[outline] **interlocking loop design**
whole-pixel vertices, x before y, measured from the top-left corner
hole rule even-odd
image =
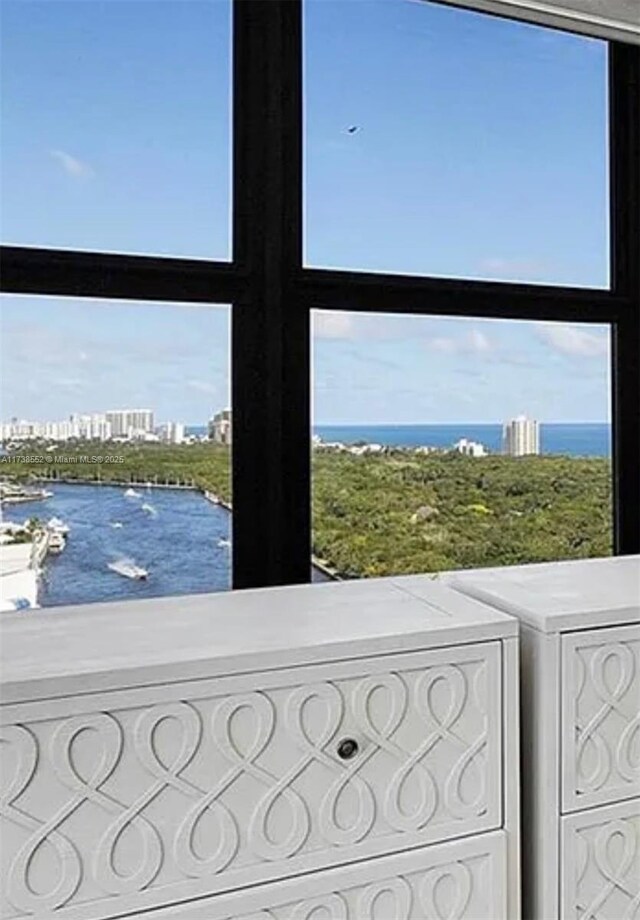
[[[91,802],[105,812],[114,815],[115,819],[99,841],[93,858],[93,873],[96,881],[106,891],[121,894],[137,891],[147,886],[159,872],[163,856],[162,846],[158,831],[140,813],[150,799],[148,792],[130,805],[125,805],[99,789],[112,774],[120,760],[122,749],[122,729],[114,717],[103,713],[72,717],[59,725],[52,736],[50,748],[50,759],[57,778],[74,794],[60,814],[66,819],[85,802]],[[72,745],[77,736],[86,729],[95,732],[101,743],[100,757],[92,774],[86,778],[81,776],[73,760]],[[126,827],[133,827],[139,835],[141,844],[141,860],[137,868],[126,875],[119,874],[114,865],[115,849]]]
[[[286,860],[299,853],[313,828],[309,807],[296,782],[306,771],[319,778],[313,799],[317,836],[332,846],[353,846],[367,837],[375,823],[378,799],[386,827],[398,832],[415,832],[430,822],[438,808],[438,782],[444,785],[443,809],[464,817],[479,804],[462,802],[459,782],[486,742],[486,731],[469,744],[455,727],[468,701],[467,679],[461,666],[440,666],[416,674],[411,694],[403,677],[395,673],[376,674],[340,684],[325,681],[309,686],[284,687],[273,699],[265,692],[239,693],[215,700],[210,722],[205,725],[195,704],[176,701],[130,710],[121,724],[118,714],[96,712],[55,720],[47,730],[47,743],[39,750],[37,736],[21,725],[5,728],[0,737],[15,753],[14,768],[0,800],[0,813],[27,833],[8,871],[6,894],[18,911],[40,914],[65,906],[77,893],[85,872],[107,894],[133,894],[154,883],[168,855],[183,877],[203,878],[225,870],[234,860],[242,843],[259,860]],[[42,822],[15,803],[31,783],[39,756],[43,758],[42,770],[61,784],[53,816]],[[412,893],[405,882],[394,880],[370,886],[354,895],[364,918],[380,913],[380,898],[395,897],[398,919],[409,915]],[[184,798],[185,806],[175,830],[158,822],[154,827],[148,808],[156,799],[177,794]],[[346,728],[355,728],[363,743],[357,757],[342,762],[335,752],[335,740]],[[448,763],[452,743],[462,754],[442,781],[430,768],[431,751],[446,743]],[[35,891],[34,856],[42,852],[47,856],[56,861],[48,876],[56,878],[47,892]],[[416,732],[417,750],[406,751],[395,738],[410,713],[427,726]],[[208,767],[202,741],[211,742],[224,766],[202,782],[191,766],[201,754],[200,769]],[[135,775],[147,780],[133,802],[118,794],[114,777],[126,777],[133,766]],[[258,791],[238,812],[225,794],[234,784],[254,780]],[[66,822],[79,810],[85,826],[95,817],[95,845],[79,838],[78,850],[71,839],[78,820]],[[270,751],[286,738],[292,755],[284,769],[269,767]],[[194,850],[194,840],[201,821],[206,822],[212,841],[204,856]],[[366,765],[379,755],[388,767],[387,781],[376,779]],[[129,838],[137,852],[131,864],[121,871],[118,858]],[[251,716],[251,730],[236,730],[236,714],[243,710]],[[171,726],[171,754],[163,753],[161,724]],[[472,687],[478,708],[482,712],[483,693],[476,668]],[[411,784],[410,813],[403,810],[405,783]],[[336,894],[331,908],[341,912],[346,902]],[[91,734],[84,758],[80,735]],[[434,685],[445,691],[434,696]],[[211,738],[202,738],[209,725]],[[276,726],[276,705],[281,722]]]
[[[473,879],[470,870],[461,861],[439,866],[427,872],[419,887],[419,899],[426,916],[431,920],[462,920],[472,895]],[[454,899],[447,914],[442,913],[438,901],[437,887],[447,878],[452,880],[454,888]]]
[[[177,830],[173,843],[173,854],[176,864],[189,877],[201,877],[219,872],[229,864],[236,853],[239,842],[239,835],[236,823],[229,811],[218,799],[223,790],[220,783],[205,793],[191,782],[184,779],[180,774],[192,760],[200,745],[202,726],[199,713],[185,701],[155,706],[143,713],[136,722],[133,732],[134,745],[138,759],[158,781],[146,792],[146,804],[157,796],[168,786],[188,797],[196,800]],[[167,766],[162,762],[154,744],[154,734],[158,724],[167,719],[177,720],[182,730],[181,747],[173,762]],[[206,859],[195,855],[192,843],[196,825],[207,810],[216,818],[219,830],[217,850]]]
[[[576,763],[578,791],[582,794],[599,790],[611,775],[613,764],[612,753],[601,730],[603,724],[612,712],[616,712],[628,723],[629,717],[621,704],[634,679],[635,663],[633,652],[628,645],[618,643],[600,646],[592,656],[589,667],[589,678],[594,691],[602,704],[585,725],[580,725],[577,711],[580,697],[586,683],[586,672],[583,666],[580,671],[575,699],[576,713]],[[615,754],[617,768],[621,776],[632,781],[640,775],[639,765],[633,766],[630,761],[633,736],[640,728],[640,717],[636,718],[626,726],[619,739]],[[614,687],[609,686],[606,675],[606,665],[609,660],[618,661],[619,673]],[[589,773],[584,772],[584,761],[588,748],[594,752],[594,765]]]
[[[410,920],[412,901],[412,894],[410,886],[402,877],[396,877],[366,887],[359,895],[356,906],[356,920],[374,920],[374,913],[376,902],[382,895],[389,894],[394,898],[392,912],[387,915],[395,920]]]
[[[640,912],[640,888],[637,873],[629,877],[629,873],[634,864],[639,843],[632,823],[619,820],[609,822],[598,831],[593,845],[593,856],[596,867],[605,882],[599,885],[598,895],[586,906],[578,905],[584,911],[581,915],[582,920],[599,920],[601,909],[608,899],[616,890],[628,898],[629,903],[621,920],[636,920]],[[610,858],[610,846],[616,836],[620,836],[622,843],[622,853],[618,865],[612,866]]]
[[[38,761],[38,745],[35,737],[24,726],[14,725],[0,728],[0,741],[12,746],[17,759],[15,772],[0,797],[0,815],[30,832],[29,838],[17,853],[8,870],[6,894],[15,908],[30,913],[55,909],[66,903],[76,891],[82,876],[80,856],[71,842],[57,829],[69,812],[67,808],[61,810],[46,822],[40,822],[14,804],[28,785],[35,771]],[[32,860],[38,849],[45,845],[51,846],[56,854],[59,868],[59,879],[54,888],[45,893],[36,893],[29,885],[29,871]]]
[[[412,757],[422,759],[441,741],[447,741],[462,749],[462,754],[451,769],[445,782],[444,797],[447,809],[451,815],[462,819],[481,814],[486,808],[486,772],[476,761],[487,742],[487,719],[483,716],[483,728],[471,745],[457,735],[453,730],[467,702],[468,693],[465,675],[459,667],[452,665],[444,665],[427,670],[416,682],[414,690],[414,705],[429,730],[429,734]],[[474,800],[465,803],[461,793],[461,783],[466,770],[475,764],[478,775],[478,792]],[[431,695],[433,688],[438,681],[443,681],[448,689],[449,696],[447,711],[440,717],[432,710]]]
[[[375,816],[375,799],[369,786],[357,773],[375,752],[374,748],[362,752],[347,765],[331,757],[324,749],[334,738],[340,727],[343,715],[343,697],[335,686],[329,682],[299,687],[288,696],[284,711],[284,723],[288,733],[305,754],[287,774],[287,781],[291,782],[315,761],[324,765],[337,774],[336,778],[323,796],[318,812],[319,827],[324,839],[335,845],[348,845],[356,843],[364,837],[372,826]],[[326,719],[315,740],[310,738],[304,726],[303,711],[306,703],[312,699],[318,699],[325,703]],[[341,827],[337,819],[337,809],[340,798],[349,786],[356,792],[358,803],[358,814],[354,822],[348,827]]]
[[[324,909],[332,920],[349,920],[347,904],[339,894],[335,893],[304,901],[296,905],[289,916],[288,920],[311,920],[313,913],[320,909]]]
[[[618,772],[623,779],[630,783],[640,784],[640,753],[635,763],[632,762],[632,751],[636,742],[636,749],[640,752],[640,715],[640,709],[637,715],[628,722],[621,734],[616,749],[616,765]],[[638,741],[635,740],[638,734]]]
[[[407,689],[401,678],[394,673],[366,677],[355,686],[352,698],[352,707],[359,727],[372,743],[401,762],[401,767],[394,775],[385,792],[383,807],[383,812],[389,825],[399,831],[417,830],[428,822],[435,811],[437,800],[437,789],[433,778],[427,767],[421,763],[419,755],[409,755],[392,740],[392,736],[402,722],[407,710]],[[379,728],[374,724],[370,710],[370,697],[378,689],[386,690],[390,705],[388,716],[384,725]],[[420,797],[414,812],[407,814],[401,807],[400,799],[403,786],[412,773],[418,778]]]
[[[227,698],[214,711],[212,727],[214,743],[232,765],[219,784],[219,794],[234,783],[241,774],[249,775],[268,788],[267,794],[262,798],[250,819],[248,830],[248,842],[254,853],[264,859],[272,860],[289,858],[301,848],[309,834],[310,818],[304,800],[289,786],[299,771],[291,771],[278,779],[255,762],[268,745],[273,733],[275,719],[272,702],[264,695],[258,691]],[[231,734],[231,721],[235,713],[244,708],[249,709],[257,720],[252,745],[244,753],[239,750]],[[289,832],[280,843],[269,838],[267,827],[269,816],[274,804],[280,797],[287,803],[292,819]]]

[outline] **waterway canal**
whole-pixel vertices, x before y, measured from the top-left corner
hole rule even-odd
[[[60,556],[47,556],[40,583],[39,602],[42,607],[112,600],[220,591],[230,587],[231,531],[231,515],[224,509],[207,501],[202,494],[190,490],[138,489],[138,497],[127,497],[123,487],[52,484],[45,487],[54,493],[52,499],[21,505],[3,506],[2,513],[5,520],[21,521],[34,516],[44,520],[57,516],[71,527],[66,547]],[[147,581],[131,580],[109,569],[109,563],[127,559],[149,571]]]

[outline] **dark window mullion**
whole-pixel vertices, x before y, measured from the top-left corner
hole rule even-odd
[[[0,283],[2,291],[18,294],[32,294],[68,297],[83,297],[162,301],[228,303],[238,296],[244,283],[242,275],[230,263],[112,253],[85,252],[24,247],[2,246],[0,254]]]
[[[606,290],[573,288],[502,282],[492,282],[315,269],[303,271],[300,288],[300,299],[309,308],[426,315],[442,315],[513,319],[554,320],[565,322],[610,322],[628,314],[633,307],[629,297]]]
[[[301,10],[299,0],[234,0],[234,261],[245,271],[248,280],[246,296],[234,304],[232,323],[232,386],[234,419],[233,468],[233,586],[239,588],[309,581],[310,574],[309,311],[299,305],[293,284],[301,265],[301,156],[302,128],[301,53]]]
[[[612,357],[613,478],[615,523],[614,532],[615,552],[623,554],[640,553],[640,49],[630,45],[612,44],[610,48],[610,157],[611,179],[611,256],[612,290],[628,300],[632,308],[614,323]]]

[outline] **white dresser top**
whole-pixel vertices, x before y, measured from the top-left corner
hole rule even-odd
[[[446,573],[442,577],[444,582],[507,613],[515,615],[524,622],[543,632],[558,632],[640,621],[640,555],[607,558]]]
[[[304,664],[488,640],[516,635],[518,622],[437,582],[427,575],[404,578],[309,585],[56,608],[0,615],[0,700],[5,703],[53,697],[71,693],[145,685]]]

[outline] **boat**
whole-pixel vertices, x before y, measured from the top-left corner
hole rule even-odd
[[[221,548],[224,547],[230,547],[232,542],[228,539],[220,538],[217,543],[217,546]]]
[[[153,515],[157,515],[157,512],[155,508],[151,505],[147,503],[143,503],[141,507],[142,507],[142,510],[149,514]]]
[[[220,504],[220,499],[217,494],[210,490],[206,490],[204,494],[206,499],[212,503],[216,504]]]
[[[49,552],[55,555],[59,555],[65,548],[66,544],[66,540],[63,534],[56,531],[51,531],[49,536],[48,547]]]
[[[118,521],[114,521],[116,522],[110,522],[110,526],[115,529],[118,529],[123,527],[123,523]]]
[[[69,533],[70,529],[69,525],[60,519],[56,517],[52,517],[48,522],[47,527],[52,531],[66,536]]]
[[[44,489],[22,488],[24,487],[12,483],[2,482],[0,485],[0,504],[22,504],[27,502],[40,501],[53,497],[53,493]]]
[[[108,568],[119,575],[135,580],[146,580],[149,574],[147,570],[137,565],[132,560],[122,559],[108,564]]]
[[[141,494],[133,489],[134,488],[127,488],[124,493],[125,497],[136,498],[140,498]]]

